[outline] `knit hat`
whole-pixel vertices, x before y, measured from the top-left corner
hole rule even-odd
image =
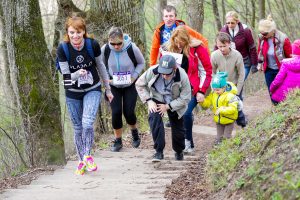
[[[176,61],[174,57],[170,55],[164,55],[160,58],[159,62],[158,71],[158,73],[163,74],[171,74],[176,66]]]
[[[300,56],[300,39],[298,39],[294,41],[292,45],[292,53],[293,55],[297,55]]]
[[[225,87],[227,83],[227,79],[228,73],[226,72],[216,72],[218,73],[214,75],[212,80],[211,87],[214,88],[221,88]]]
[[[268,33],[274,30],[276,30],[276,25],[271,16],[270,14],[267,18],[268,19],[263,19],[259,21],[259,25],[258,26],[259,32],[264,33]]]

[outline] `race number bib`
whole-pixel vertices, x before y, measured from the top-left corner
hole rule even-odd
[[[230,45],[230,46],[232,49],[236,49],[236,45],[234,41],[233,43],[231,40]]]
[[[116,85],[120,85],[131,84],[131,75],[130,71],[126,71],[128,72],[114,72],[113,75],[113,84]]]
[[[93,77],[91,73],[92,72],[87,71],[87,74],[84,76],[80,76],[78,79],[78,87],[79,87],[84,84],[88,84],[92,85],[93,83]]]

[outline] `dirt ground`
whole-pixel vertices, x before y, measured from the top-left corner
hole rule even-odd
[[[199,155],[197,162],[193,162],[178,178],[173,180],[171,185],[168,185],[164,196],[168,199],[208,199],[210,195],[210,189],[205,177],[206,176],[205,171],[206,161],[208,152],[213,148],[213,136],[205,135],[194,135],[194,142],[196,146],[195,155]],[[244,105],[244,111],[248,119],[251,120],[266,110],[271,109],[271,103],[267,91],[260,91],[245,98]],[[14,177],[0,180],[0,192],[9,188],[15,188],[19,185],[29,184],[33,180],[43,174],[49,173],[51,174],[56,169],[52,167],[44,168],[31,169],[21,175]],[[209,126],[215,126],[210,111],[202,111],[195,115],[194,124]],[[149,149],[153,149],[153,141],[150,133],[144,133],[142,136],[142,142],[140,148]],[[167,131],[166,136],[167,139],[166,144],[166,150],[171,151],[170,131]],[[128,136],[124,138],[124,146],[130,147],[131,138]]]

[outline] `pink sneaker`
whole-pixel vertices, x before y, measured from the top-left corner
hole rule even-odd
[[[94,161],[93,157],[89,155],[90,156],[85,156],[84,159],[84,161],[87,167],[87,171],[95,171],[97,170],[97,166]]]
[[[80,161],[75,172],[75,174],[79,175],[83,175],[84,174],[86,169],[86,165],[85,162],[81,161]]]

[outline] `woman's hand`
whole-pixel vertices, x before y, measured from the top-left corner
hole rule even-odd
[[[87,70],[83,69],[79,69],[78,72],[79,70],[79,76],[82,77],[86,75],[87,74]]]
[[[112,93],[110,92],[106,92],[106,97],[107,97],[109,102],[111,103],[114,97]]]

